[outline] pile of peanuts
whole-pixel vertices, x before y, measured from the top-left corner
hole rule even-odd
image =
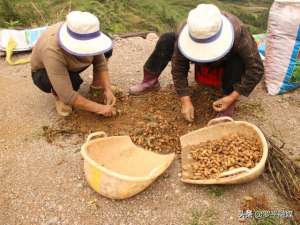
[[[183,165],[183,176],[187,178],[196,180],[203,179],[210,179],[218,177],[222,172],[242,167],[253,168],[260,160],[262,156],[262,148],[261,143],[257,139],[243,135],[230,135],[218,140],[210,141],[201,144],[196,146],[192,146],[188,157],[192,162],[191,164],[187,165]]]
[[[178,130],[176,126],[164,119],[160,119],[156,122],[150,122],[145,124],[141,127],[133,130],[130,134],[134,143],[141,146],[146,149],[161,153],[180,152],[180,142],[177,134]]]

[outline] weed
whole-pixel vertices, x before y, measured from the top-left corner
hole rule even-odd
[[[187,17],[189,11],[200,3],[213,3],[219,6],[221,10],[227,11],[236,15],[246,24],[247,24],[252,32],[257,33],[265,31],[266,27],[269,7],[273,1],[269,0],[260,1],[256,0],[234,1],[236,0],[210,0],[204,1],[200,0],[187,0],[183,1],[179,0],[120,0],[88,0],[84,1],[78,0],[33,0],[29,1],[15,0],[2,0],[0,3],[0,26],[5,27],[20,26],[25,27],[36,26],[54,23],[63,20],[66,14],[71,10],[76,10],[89,11],[97,15],[100,19],[102,30],[111,33],[121,33],[151,30],[156,31],[160,33],[173,30]],[[13,21],[18,21],[17,25]]]
[[[210,187],[207,189],[208,193],[214,197],[220,197],[224,195],[225,191],[225,187],[219,186],[214,186]]]
[[[278,218],[273,217],[269,217],[267,218],[257,219],[253,219],[250,223],[250,225],[288,225],[285,222]]]
[[[7,21],[4,22],[4,23],[7,28],[12,28],[16,27],[20,25],[20,21],[16,20],[17,21],[11,20]]]
[[[250,116],[258,118],[263,119],[264,115],[265,115],[265,111],[261,103],[259,102],[243,102],[242,104],[241,102],[239,106],[238,104],[238,110],[241,114]]]
[[[192,214],[191,217],[190,221],[185,225],[215,225],[216,223],[216,215],[217,215],[215,211],[211,209],[206,210],[202,211],[201,211],[194,209],[191,214]]]

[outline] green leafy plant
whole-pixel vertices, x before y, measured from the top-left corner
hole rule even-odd
[[[67,13],[71,10],[77,10],[90,11],[99,17],[102,29],[106,32],[113,33],[122,33],[153,30],[160,33],[168,31],[174,31],[182,21],[186,19],[189,11],[200,3],[213,3],[219,6],[221,10],[230,12],[236,15],[246,24],[247,24],[252,32],[257,33],[264,32],[266,28],[268,13],[272,0],[262,0],[264,1],[252,0],[239,1],[231,0],[187,0],[183,1],[179,0],[142,0],[144,1],[136,0],[63,0],[32,0],[28,1],[16,0],[0,0],[0,27],[29,27],[38,26],[55,23],[64,19]]]
[[[224,188],[226,187],[218,186],[212,186],[207,189],[207,190],[210,195],[214,197],[220,197],[224,195],[226,189]]]
[[[287,223],[283,221],[278,218],[272,217],[267,217],[269,218],[257,219],[253,219],[250,223],[250,225],[287,225]],[[290,223],[288,224],[292,225],[294,224]]]
[[[4,24],[5,24],[7,28],[12,28],[16,27],[20,25],[20,21],[16,20],[17,21],[11,20],[7,21],[5,21]]]
[[[202,211],[194,209],[191,214],[191,217],[189,221],[186,225],[215,225],[216,223],[217,215],[215,211],[211,209],[206,210]]]

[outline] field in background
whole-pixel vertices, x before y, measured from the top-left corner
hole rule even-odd
[[[66,14],[71,10],[82,10],[89,11],[97,15],[100,19],[103,30],[110,33],[122,33],[140,31],[151,31],[162,32],[176,29],[178,24],[187,17],[188,11],[200,3],[213,3],[219,6],[223,10],[228,11],[238,16],[242,21],[248,25],[253,33],[265,32],[266,28],[268,13],[272,0],[208,0],[206,1],[198,0],[107,0],[33,0],[29,1],[19,0],[1,0],[0,5],[0,27],[18,27],[16,28],[31,27],[54,23],[64,19]]]

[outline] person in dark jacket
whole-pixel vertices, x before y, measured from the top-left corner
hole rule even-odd
[[[187,21],[180,29],[178,33],[173,32],[163,34],[159,39],[153,52],[144,65],[144,78],[142,82],[129,88],[129,92],[135,95],[160,88],[159,77],[170,60],[172,63],[172,73],[174,85],[182,105],[182,112],[185,118],[189,121],[193,121],[194,117],[194,109],[190,95],[187,78],[191,63],[195,63],[195,78],[197,82],[203,84],[217,88],[222,88],[225,96],[212,104],[215,111],[219,112],[219,116],[232,116],[235,104],[241,95],[249,96],[261,79],[264,72],[263,64],[257,49],[256,43],[251,34],[243,23],[235,16],[229,13],[221,12],[215,5],[209,4],[200,4],[197,8],[190,11]]]

